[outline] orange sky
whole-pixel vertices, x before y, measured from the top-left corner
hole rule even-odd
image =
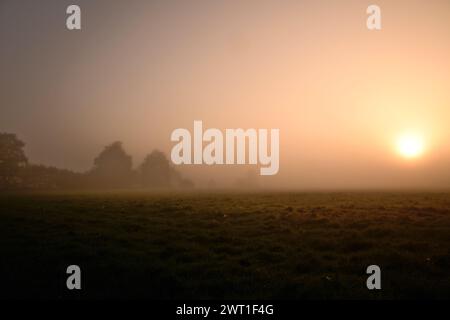
[[[26,151],[31,161],[85,171],[103,146],[115,140],[122,140],[137,166],[152,148],[159,148],[169,154],[171,146],[170,134],[174,128],[192,128],[193,120],[202,120],[205,127],[224,128],[280,128],[280,170],[278,176],[262,178],[261,184],[274,187],[335,188],[450,187],[450,4],[449,0],[411,1],[229,1],[18,1],[7,0],[0,3],[0,103],[1,107],[0,130],[17,133],[27,144]],[[242,167],[189,167],[181,169],[200,184],[211,178],[229,185],[244,172]],[[400,156],[394,145],[400,134],[408,131],[423,135],[425,151],[419,158],[408,160]],[[65,7],[75,2],[82,7],[82,31],[65,30]],[[382,31],[369,31],[366,27],[366,7],[374,2],[382,9]]]

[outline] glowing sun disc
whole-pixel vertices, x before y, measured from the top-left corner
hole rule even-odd
[[[403,157],[408,158],[415,158],[419,156],[423,153],[424,147],[424,145],[422,137],[418,135],[414,134],[405,134],[401,136],[400,136],[398,140],[397,141],[397,149],[398,151]]]

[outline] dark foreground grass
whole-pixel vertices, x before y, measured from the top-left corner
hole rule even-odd
[[[0,298],[17,297],[54,298],[60,297],[101,298],[113,297],[170,299],[175,298],[258,298],[320,298],[374,298],[450,298],[450,193],[337,193],[157,194],[131,193],[117,194],[84,194],[1,195],[0,200]],[[82,269],[82,291],[75,293],[65,290],[66,266],[77,263]],[[382,291],[369,291],[366,287],[366,267],[373,263],[382,268]]]

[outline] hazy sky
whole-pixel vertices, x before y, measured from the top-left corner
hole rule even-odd
[[[88,170],[92,165],[93,159],[106,144],[121,139],[137,166],[146,154],[156,147],[169,154],[171,148],[170,133],[176,128],[192,128],[193,120],[202,120],[205,127],[224,128],[280,128],[280,170],[277,176],[261,178],[261,184],[269,186],[311,188],[450,187],[450,0],[335,1],[327,0],[184,1],[42,0],[0,0],[0,131],[13,132],[26,142],[26,153],[31,161],[76,170]],[[186,175],[201,183],[212,178],[227,184],[243,174],[243,167],[182,167]],[[423,136],[424,153],[416,159],[405,159],[397,153],[395,142],[406,131]],[[69,4],[79,4],[82,11],[82,31],[66,30],[66,9]],[[382,31],[369,31],[366,27],[366,7],[371,4],[380,5],[382,14]]]

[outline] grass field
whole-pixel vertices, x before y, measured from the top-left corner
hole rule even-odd
[[[23,194],[0,196],[0,272],[1,276],[0,297],[72,298],[105,298],[109,297],[169,299],[174,298],[325,299],[348,298],[355,299],[450,298],[450,193],[374,193],[208,193],[160,194],[138,193]],[[65,289],[66,267],[71,264],[80,265],[82,272],[82,290],[75,292]],[[373,264],[380,265],[382,272],[382,290],[369,291],[366,287],[366,267]]]

